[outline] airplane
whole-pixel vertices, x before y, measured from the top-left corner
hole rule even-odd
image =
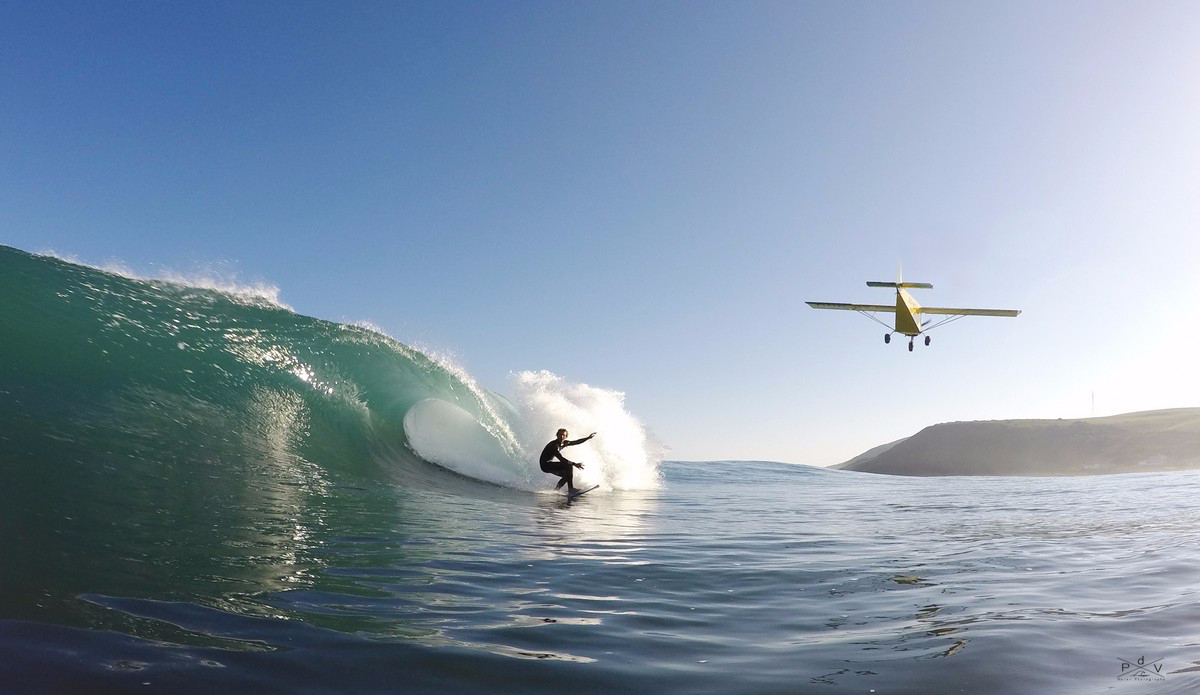
[[[866,282],[868,287],[894,288],[896,292],[895,306],[820,302],[807,301],[808,306],[818,309],[848,310],[855,311],[890,329],[889,325],[874,316],[874,312],[890,312],[895,314],[894,328],[884,335],[884,342],[889,344],[893,333],[899,333],[909,337],[908,351],[912,351],[916,337],[937,327],[966,316],[989,316],[1016,317],[1021,311],[1002,309],[975,309],[924,307],[918,304],[907,290],[912,289],[931,289],[932,285],[928,283],[906,282],[899,280],[895,282]],[[948,317],[929,325],[932,319],[918,320],[921,315],[944,315]],[[931,341],[930,336],[925,334],[924,342],[927,347]]]

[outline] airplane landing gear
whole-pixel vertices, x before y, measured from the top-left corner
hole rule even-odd
[[[889,333],[890,334],[885,334],[884,339],[885,344],[890,344],[891,338],[891,334]]]
[[[913,339],[911,337],[908,345],[908,349],[911,353],[913,351],[914,347]]]
[[[929,346],[931,341],[931,337],[927,335],[924,339],[924,345]]]

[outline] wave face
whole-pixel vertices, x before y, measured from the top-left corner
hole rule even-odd
[[[577,457],[588,464],[581,481],[608,490],[658,487],[658,465],[641,425],[624,411],[621,394],[560,379],[543,371],[516,374],[519,397],[511,401],[480,387],[471,376],[445,358],[404,345],[372,329],[304,317],[281,305],[270,288],[199,287],[172,280],[148,280],[0,246],[0,475],[0,587],[0,616],[42,618],[58,609],[66,622],[96,622],[79,616],[79,594],[192,596],[214,606],[232,594],[284,589],[321,530],[353,527],[361,514],[404,518],[393,491],[401,489],[419,496],[493,496],[498,485],[518,491],[548,491],[555,481],[536,466],[536,455],[558,427],[601,432]],[[65,603],[49,608],[48,595]]]
[[[515,404],[478,386],[468,374],[444,358],[406,346],[374,330],[304,317],[279,304],[270,290],[189,286],[176,281],[145,280],[0,246],[0,310],[7,335],[0,342],[0,424],[5,452],[31,470],[82,467],[59,474],[95,476],[98,456],[117,474],[161,475],[167,467],[228,480],[259,466],[306,482],[337,474],[380,476],[408,485],[453,485],[431,462],[469,478],[526,490],[544,488],[550,479],[532,463],[537,451],[558,426],[608,430],[610,443],[588,452],[598,457],[584,480],[610,488],[644,488],[658,485],[657,461],[647,454],[643,428],[623,410],[620,394],[564,381],[547,373],[521,373],[516,380],[530,400]],[[560,413],[575,421],[558,425]]]

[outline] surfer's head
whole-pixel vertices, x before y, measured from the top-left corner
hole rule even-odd
[[[565,439],[568,434],[568,430],[564,428],[560,428],[557,432],[557,437],[560,439]]]

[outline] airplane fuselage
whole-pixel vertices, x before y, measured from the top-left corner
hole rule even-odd
[[[895,332],[911,337],[919,335],[922,331],[917,316],[920,306],[907,290],[899,287],[896,291]]]

